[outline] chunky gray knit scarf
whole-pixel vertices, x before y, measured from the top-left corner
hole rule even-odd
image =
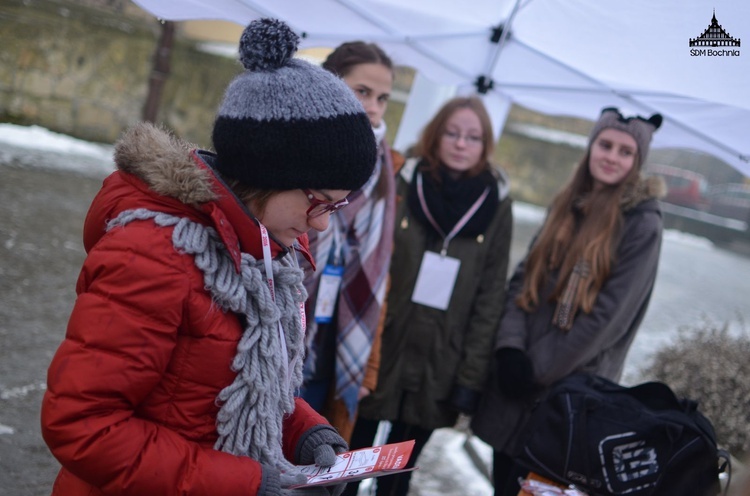
[[[294,468],[282,454],[282,419],[294,410],[294,392],[301,385],[304,344],[299,309],[307,294],[302,284],[303,272],[293,264],[288,256],[273,263],[276,302],[272,300],[266,280],[263,260],[258,260],[243,252],[241,256],[241,270],[238,274],[230,257],[215,230],[187,219],[145,209],[136,209],[123,212],[108,223],[107,229],[123,226],[134,220],[152,219],[160,227],[174,226],[172,242],[178,252],[194,255],[195,265],[203,272],[205,287],[222,310],[235,312],[245,317],[245,330],[237,346],[237,353],[231,365],[237,375],[233,383],[222,390],[216,399],[221,405],[217,418],[217,430],[219,434],[215,449],[234,454],[248,456],[262,463],[269,464],[286,473]],[[289,370],[290,382],[286,384],[278,324],[280,320],[283,326],[290,363]]]

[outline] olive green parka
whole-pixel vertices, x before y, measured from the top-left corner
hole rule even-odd
[[[499,203],[484,233],[474,237],[455,237],[448,246],[447,256],[460,259],[460,267],[448,308],[444,311],[412,302],[412,295],[425,250],[440,253],[443,240],[434,230],[415,219],[411,213],[406,200],[417,163],[413,158],[405,164],[397,178],[397,201],[394,251],[390,271],[391,285],[387,300],[387,313],[382,339],[381,360],[377,389],[360,402],[360,416],[373,420],[399,420],[428,430],[455,425],[458,413],[449,402],[453,386],[457,385],[478,393],[484,386],[496,331],[502,314],[512,231],[512,211],[508,180],[502,172],[493,169],[498,184]]]

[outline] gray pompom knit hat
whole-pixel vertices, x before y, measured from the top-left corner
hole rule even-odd
[[[240,59],[246,70],[232,81],[227,88],[214,124],[212,138],[217,157],[215,168],[224,175],[248,186],[269,190],[314,189],[354,190],[362,187],[372,174],[376,160],[376,143],[370,122],[361,104],[344,81],[324,69],[293,57],[300,39],[285,23],[274,19],[260,19],[252,22],[245,28],[239,43]]]
[[[589,147],[604,129],[611,128],[630,134],[636,140],[641,165],[645,164],[653,134],[661,125],[663,120],[661,114],[654,114],[647,119],[641,116],[624,117],[617,108],[611,107],[603,109],[598,120],[594,125],[589,138]]]

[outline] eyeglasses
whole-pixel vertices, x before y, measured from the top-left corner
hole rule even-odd
[[[464,142],[467,146],[478,146],[482,144],[483,140],[483,136],[473,135],[463,135],[458,132],[454,131],[447,130],[443,132],[443,138],[457,143],[459,140],[463,138]]]
[[[332,213],[338,211],[349,203],[347,197],[335,202],[321,200],[315,197],[311,190],[307,189],[302,189],[306,196],[311,206],[308,208],[306,213],[309,218],[315,218],[327,213]]]

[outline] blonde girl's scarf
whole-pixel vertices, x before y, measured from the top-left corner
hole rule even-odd
[[[380,143],[378,159],[373,176],[363,188],[349,195],[350,205],[336,213],[328,229],[322,233],[310,233],[310,250],[320,263],[329,259],[333,243],[333,229],[339,227],[343,244],[344,272],[337,304],[336,330],[335,398],[343,400],[351,417],[356,411],[359,389],[364,379],[367,364],[379,323],[385,297],[388,270],[392,251],[395,208],[395,181],[390,150],[384,141]],[[307,343],[309,355],[307,359],[308,367],[314,366],[317,325],[311,313],[308,317]],[[321,269],[306,279],[305,284],[309,294],[308,309],[315,309]]]
[[[282,450],[282,422],[284,417],[294,411],[294,393],[302,383],[302,356],[304,352],[304,343],[299,306],[307,296],[302,283],[303,273],[287,257],[272,262],[275,284],[275,302],[266,281],[263,260],[257,260],[245,252],[241,256],[241,269],[239,273],[215,230],[187,219],[144,209],[137,209],[123,212],[108,224],[108,229],[126,224],[134,220],[152,219],[159,227],[173,226],[172,242],[178,252],[193,255],[195,264],[203,273],[205,286],[215,303],[225,311],[231,311],[244,316],[245,329],[237,345],[237,352],[231,364],[224,364],[237,373],[234,381],[220,392],[217,401],[221,406],[217,416],[217,430],[219,435],[214,449],[247,457],[274,466],[285,473],[295,468],[284,456]],[[280,321],[285,331],[286,346],[290,362],[297,365],[290,372],[290,382],[286,383],[278,326]]]
[[[590,264],[582,260],[576,263],[569,277],[564,291],[557,304],[553,317],[552,323],[564,331],[569,331],[571,328],[584,293],[587,289],[590,275],[591,275]]]

